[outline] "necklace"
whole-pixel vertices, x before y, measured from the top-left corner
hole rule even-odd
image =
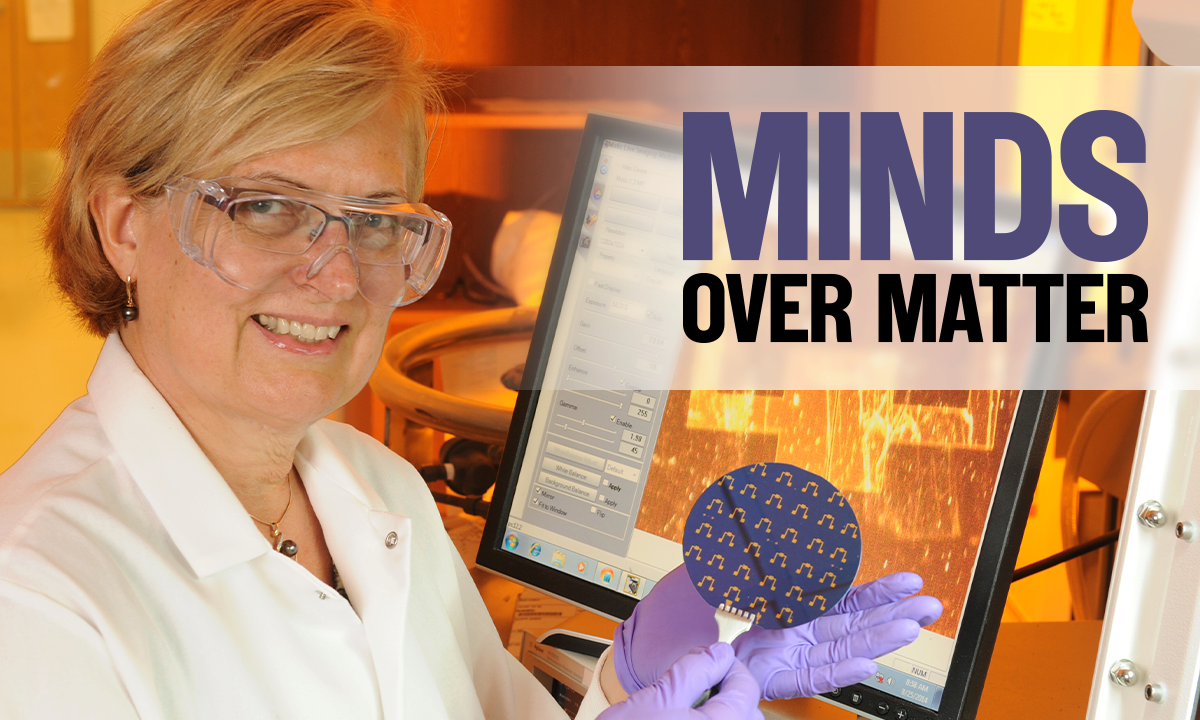
[[[284,519],[292,501],[292,472],[290,471],[288,477],[288,500],[284,510],[276,522],[268,522],[248,513],[252,519],[271,528],[272,537],[275,541],[274,549],[287,557],[294,559],[300,550],[294,541],[284,538],[278,525]]]

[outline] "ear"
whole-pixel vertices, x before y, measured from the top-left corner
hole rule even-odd
[[[123,182],[114,180],[101,184],[89,201],[89,209],[96,227],[103,252],[119,277],[123,280],[128,277],[136,277],[137,255],[139,247],[138,234],[135,230],[143,210]]]

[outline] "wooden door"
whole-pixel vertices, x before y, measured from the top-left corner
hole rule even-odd
[[[0,205],[28,205],[41,203],[52,186],[60,166],[57,143],[71,109],[78,97],[80,85],[90,61],[89,0],[0,0],[0,84]]]

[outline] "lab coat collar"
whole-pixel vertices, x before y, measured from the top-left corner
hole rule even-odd
[[[201,578],[262,555],[271,549],[230,488],[157,389],[140,370],[116,333],[107,337],[87,386],[98,417],[120,463],[125,467],[194,573]]]
[[[387,506],[372,486],[357,472],[353,466],[321,428],[319,422],[309,428],[296,449],[297,462],[303,460],[307,467],[297,467],[308,486],[310,474],[319,480],[330,482],[352,497],[365,510],[385,511]]]

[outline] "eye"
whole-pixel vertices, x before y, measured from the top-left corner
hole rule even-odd
[[[312,209],[303,203],[279,197],[261,196],[247,198],[237,203],[232,207],[230,216],[235,226],[243,231],[255,233],[255,237],[279,238],[295,234],[298,242],[311,242],[312,238],[301,237],[306,229],[320,225],[320,218],[314,216]],[[250,235],[238,235],[239,239],[244,243],[256,244],[259,240],[249,240]]]
[[[283,198],[261,197],[243,200],[237,203],[233,209],[236,220],[243,222],[261,223],[266,221],[277,222],[283,218],[292,216],[299,217],[305,215],[305,207],[300,203]]]
[[[261,199],[251,201],[243,204],[244,209],[249,213],[258,214],[278,214],[286,211],[284,201],[273,199]]]
[[[361,224],[365,227],[380,230],[388,230],[396,228],[398,224],[398,220],[396,216],[377,214],[368,214],[362,217]]]

